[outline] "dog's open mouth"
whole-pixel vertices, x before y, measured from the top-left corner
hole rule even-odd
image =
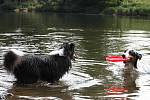
[[[134,57],[133,56],[129,56],[127,57],[123,57],[124,61],[124,63],[132,62],[134,59]]]
[[[125,63],[130,62],[130,59],[124,55],[122,55],[123,61]]]
[[[76,60],[78,57],[79,56],[75,53],[74,52],[72,59],[73,61],[77,61]]]

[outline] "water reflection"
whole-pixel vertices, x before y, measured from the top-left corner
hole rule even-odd
[[[72,98],[72,94],[68,91],[66,90],[66,86],[62,83],[61,83],[54,85],[55,84],[51,85],[44,83],[37,83],[39,84],[35,83],[37,84],[28,85],[18,86],[18,85],[13,87],[11,90],[8,91],[10,92],[14,95],[13,96],[9,96],[6,98],[11,99],[32,99],[30,100],[35,99],[45,99],[43,100],[47,99],[45,100],[50,99],[58,99],[62,100],[67,99],[71,100]]]
[[[1,72],[0,79],[0,92],[1,96],[6,95],[8,99],[56,99],[68,100],[75,99],[77,100],[82,99],[86,100],[97,99],[102,99],[106,100],[113,99],[141,99],[148,97],[149,89],[149,74],[146,73],[135,75],[123,71],[124,65],[123,63],[110,63],[105,61],[105,55],[118,55],[126,49],[129,48],[133,48],[143,53],[145,57],[142,57],[148,61],[143,60],[143,64],[149,62],[150,55],[149,45],[150,29],[149,31],[150,20],[147,18],[143,19],[135,18],[120,17],[102,16],[95,15],[73,14],[64,14],[42,13],[3,13],[0,17],[1,21],[0,22],[0,62],[2,66],[3,62],[3,55],[7,50],[12,48],[20,50],[26,53],[40,55],[47,54],[51,51],[57,48],[64,42],[74,42],[76,45],[76,53],[79,55],[75,62],[73,62],[73,67],[70,72],[63,77],[58,83],[52,85],[47,83],[37,83],[37,84],[21,86],[15,85],[15,78],[4,70],[1,66],[0,72]],[[120,94],[108,94],[109,91],[113,91],[115,90],[123,93]]]

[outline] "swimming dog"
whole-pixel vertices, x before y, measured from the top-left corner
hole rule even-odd
[[[138,64],[136,64],[140,61],[138,60],[141,60],[142,56],[142,54],[132,49],[127,49],[127,51],[126,49],[122,55],[122,57],[126,59],[124,62],[125,65],[123,71],[122,75],[123,75],[124,80],[124,84],[127,89],[131,91],[138,90],[138,86],[137,88],[135,80],[137,79],[139,70],[141,67],[140,68]]]
[[[132,69],[134,68],[137,69],[137,61],[141,59],[142,58],[142,54],[141,54],[136,51],[132,49],[127,49],[127,51],[126,49],[122,55],[122,57],[127,59],[128,60],[124,61],[125,65],[125,67],[129,67],[127,68]]]

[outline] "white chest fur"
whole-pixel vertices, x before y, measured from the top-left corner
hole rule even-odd
[[[15,53],[15,54],[19,56],[23,56],[25,53],[21,51],[14,49],[9,50]]]
[[[55,50],[49,53],[49,55],[57,55],[58,54],[60,56],[64,56],[64,49],[58,49],[60,50]]]

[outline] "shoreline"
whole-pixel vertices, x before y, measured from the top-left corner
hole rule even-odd
[[[82,5],[87,2],[74,3],[73,5],[73,1],[68,3],[66,0],[66,2],[62,2],[61,0],[58,1],[52,1],[48,3],[46,2],[41,3],[37,1],[38,2],[24,2],[17,4],[17,2],[10,2],[4,3],[0,5],[0,11],[5,12],[13,12],[11,11],[18,12],[33,12],[31,11],[38,12],[47,12],[64,13],[74,13],[81,14],[79,13],[88,14],[106,15],[121,16],[150,16],[150,2],[147,2],[150,0],[131,0],[133,1],[127,0],[120,0],[119,2],[113,1],[107,1],[107,0],[104,2],[103,3],[98,1],[91,1],[87,3],[87,5]],[[93,2],[93,4],[90,3]],[[99,2],[99,4],[97,3]]]

